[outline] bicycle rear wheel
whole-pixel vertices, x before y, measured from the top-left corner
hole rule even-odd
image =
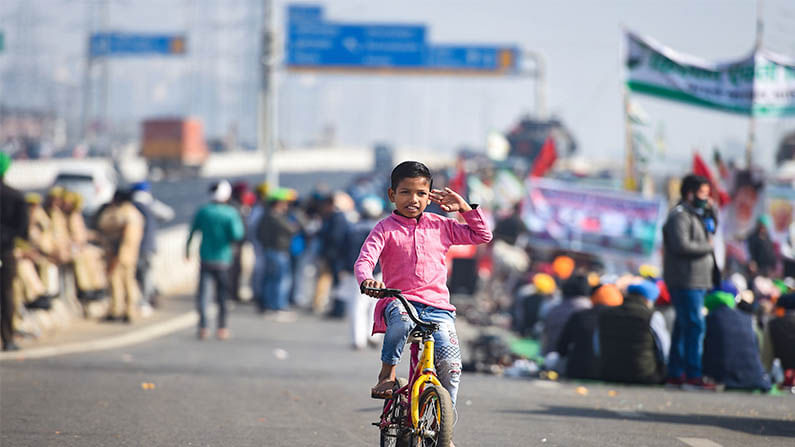
[[[451,398],[446,389],[433,385],[428,385],[421,394],[419,400],[419,418],[418,427],[419,433],[412,437],[412,447],[448,447],[452,439],[454,419],[454,415]]]
[[[395,394],[393,398],[392,406],[390,410],[390,418],[393,424],[386,428],[380,431],[380,447],[410,447],[409,439],[402,424],[406,421],[406,416],[403,410],[405,407],[405,396]],[[395,392],[407,384],[406,378],[397,378],[395,387],[393,389]],[[387,400],[384,405],[385,406],[392,400]]]
[[[380,439],[380,447],[411,447],[407,436],[399,434],[398,428],[394,426],[389,426],[391,427],[381,430]]]

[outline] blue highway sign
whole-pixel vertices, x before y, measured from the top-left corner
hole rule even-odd
[[[518,70],[520,52],[517,46],[462,45],[431,45],[427,39],[427,26],[420,24],[371,23],[353,24],[325,20],[323,7],[315,5],[289,5],[287,12],[286,62],[289,69],[330,70],[337,69],[354,71],[369,70],[404,72],[439,72],[481,74],[515,74]]]
[[[471,46],[449,45],[435,45],[429,48],[428,65],[432,68],[447,70],[496,71],[514,71],[520,54],[518,47],[499,46]]]
[[[91,34],[89,44],[89,53],[91,58],[104,57],[153,55],[182,55],[186,53],[186,37],[182,35],[148,34],[112,32]]]
[[[321,23],[311,24],[307,23],[290,26],[288,37],[289,44],[287,56],[288,65],[345,66],[386,67],[416,67],[422,65],[425,59],[425,28],[421,26],[387,25],[352,25]]]

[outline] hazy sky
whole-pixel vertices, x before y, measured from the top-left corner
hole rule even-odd
[[[372,0],[323,1],[328,19],[350,22],[408,22],[428,24],[430,42],[515,44],[545,54],[548,71],[547,108],[571,127],[585,156],[604,158],[619,157],[624,152],[619,51],[622,25],[682,52],[717,61],[740,58],[750,52],[755,35],[756,2],[752,0],[569,1],[443,0],[376,1]],[[325,128],[333,128],[336,140],[342,144],[368,145],[378,141],[449,151],[461,146],[482,147],[488,130],[508,130],[521,114],[534,110],[533,80],[512,78],[388,77],[286,74],[281,85],[280,129],[284,143],[295,147],[320,139]],[[235,123],[243,141],[254,139],[257,76],[255,59],[261,11],[257,0],[110,0],[109,21],[111,29],[150,31],[188,31],[190,56],[180,59],[131,59],[111,62],[110,111],[113,120],[132,128],[142,116],[193,113],[203,117],[211,134],[223,134]],[[86,28],[91,14],[84,0],[3,0],[0,4],[0,28],[6,30],[6,52],[0,54],[0,102],[38,106],[57,102],[59,109],[73,112],[79,105]],[[740,159],[748,129],[748,119],[644,97],[636,98],[651,118],[650,137],[663,127],[667,147],[666,158],[655,161],[660,164],[686,160],[694,147],[707,152],[716,144]],[[789,0],[765,0],[766,47],[780,53],[795,56],[795,4]],[[760,163],[772,167],[774,148],[782,134],[795,128],[795,119],[759,123],[757,153]],[[54,78],[65,88],[35,88]],[[20,17],[33,17],[34,28],[20,26]],[[278,1],[280,19],[288,1]]]

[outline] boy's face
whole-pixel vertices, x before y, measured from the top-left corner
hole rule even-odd
[[[388,195],[391,202],[395,204],[397,212],[405,217],[414,218],[420,216],[428,205],[430,200],[430,184],[427,178],[423,177],[403,178],[398,184],[396,190],[389,188]]]

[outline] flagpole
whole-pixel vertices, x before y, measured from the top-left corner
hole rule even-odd
[[[633,191],[637,190],[637,182],[635,174],[635,160],[634,147],[632,133],[632,127],[630,117],[630,106],[629,93],[625,84],[622,89],[623,93],[624,120],[625,122],[625,171],[624,188],[627,190]]]
[[[629,91],[626,81],[626,69],[625,64],[627,48],[625,46],[626,34],[626,30],[622,24],[619,28],[621,35],[619,41],[619,69],[621,74],[622,84],[621,88],[623,104],[625,146],[624,189],[631,191],[637,190],[637,181],[635,175],[635,158],[632,131],[632,127],[630,119],[630,104]]]
[[[752,153],[755,145],[756,125],[756,119],[754,113],[754,99],[752,95],[748,137],[745,154],[747,170],[752,168]],[[757,9],[756,32],[754,50],[754,58],[756,53],[762,49],[763,41],[763,19],[762,15],[763,7],[763,0],[757,0]]]

